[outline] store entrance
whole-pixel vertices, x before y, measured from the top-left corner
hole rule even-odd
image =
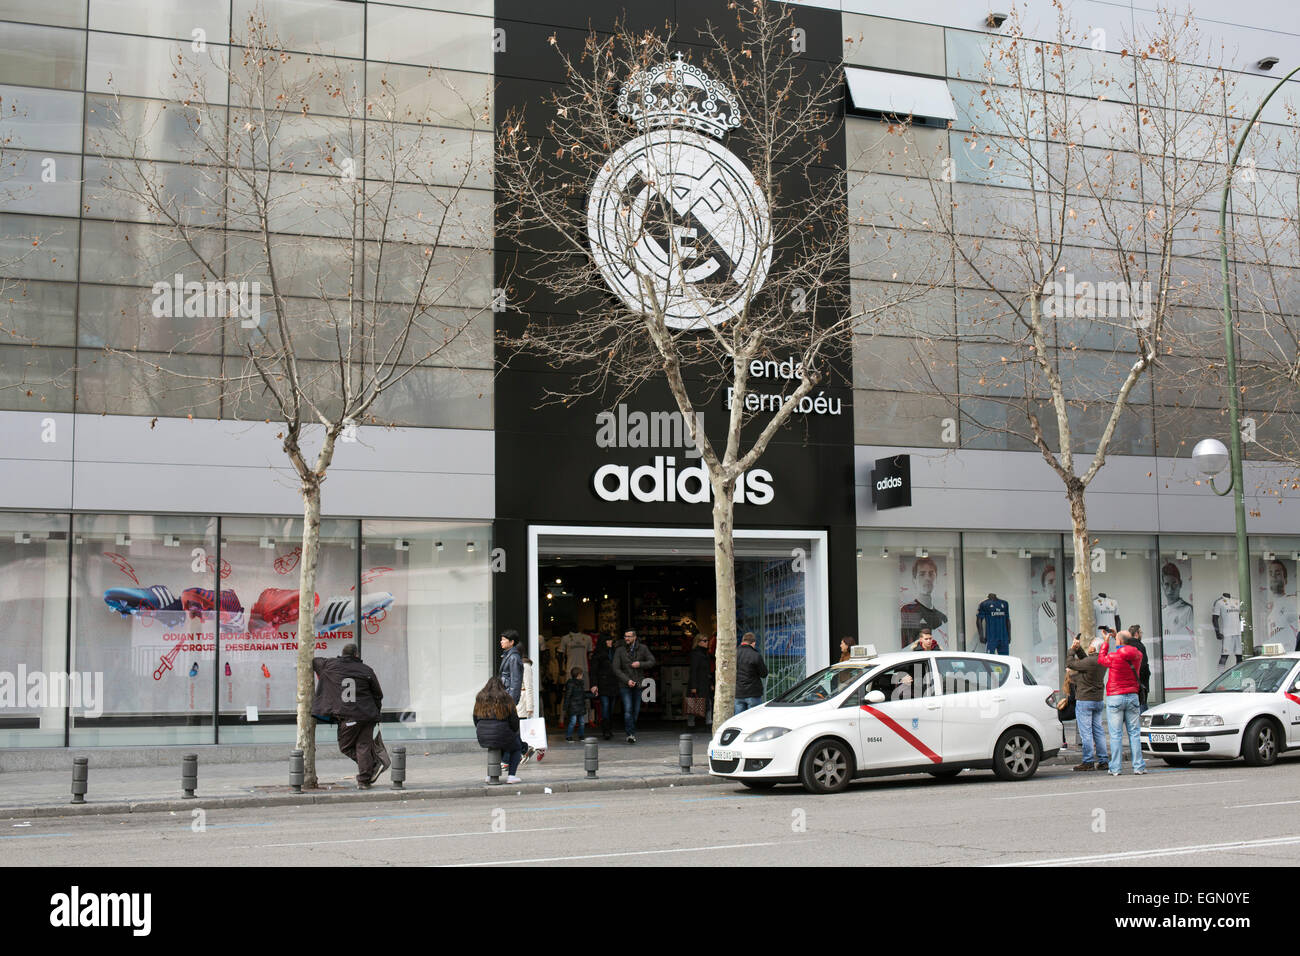
[[[689,691],[691,651],[700,635],[712,640],[716,628],[714,565],[696,557],[660,564],[549,562],[539,563],[540,658],[537,662],[540,678],[539,701],[548,722],[557,727],[562,715],[564,688],[574,667],[582,668],[585,687],[593,684],[597,654],[606,653],[603,635],[614,635],[619,646],[627,629],[634,629],[657,661],[643,688],[639,727],[644,730],[667,729],[685,720],[684,700]],[[599,700],[592,700],[589,713],[599,728],[604,717]],[[614,703],[614,733],[621,731],[621,704]],[[706,698],[712,693],[708,687],[698,689]],[[710,642],[710,663],[716,649]]]
[[[655,656],[656,664],[643,685],[639,729],[679,730],[686,726],[685,700],[691,687],[690,660],[698,637],[707,638],[709,682],[716,670],[716,611],[713,543],[710,529],[670,529],[534,526],[530,530],[530,653],[536,677],[535,700],[554,732],[562,716],[564,687],[572,667],[580,666],[590,687],[596,650],[605,651],[601,634],[614,634],[617,646],[631,627]],[[826,532],[745,530],[735,532],[736,632],[752,631],[769,671],[764,694],[770,699],[829,662]],[[613,702],[612,731],[622,730],[621,702]],[[599,723],[606,716],[594,700],[588,715]],[[713,688],[696,687],[711,706]]]

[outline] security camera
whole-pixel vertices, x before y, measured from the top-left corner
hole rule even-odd
[[[1008,14],[1000,12],[990,12],[987,16],[985,22],[986,27],[990,29],[999,29],[1005,22],[1008,18]]]
[[[1255,64],[1256,68],[1262,71],[1268,71],[1275,67],[1279,61],[1278,57],[1268,56],[1261,59]]]
[[[1218,555],[1216,551],[1211,550],[1207,550],[1204,555],[1206,560],[1217,560]]]
[[[1212,438],[1207,438],[1197,443],[1192,452],[1192,457],[1199,471],[1204,475],[1211,476],[1221,473],[1227,465],[1229,461],[1228,451],[1222,442]]]

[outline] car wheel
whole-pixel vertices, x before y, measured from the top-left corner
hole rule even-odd
[[[1248,765],[1255,766],[1270,766],[1276,762],[1278,754],[1278,736],[1276,726],[1269,719],[1261,717],[1251,722],[1244,733],[1242,749],[1242,755]]]
[[[756,779],[742,779],[740,782],[746,787],[752,790],[759,791],[765,791],[773,789],[776,785],[775,781]]]
[[[963,768],[942,768],[925,771],[930,775],[936,778],[943,779],[950,779],[955,777],[961,773]]]
[[[1172,767],[1176,767],[1180,768],[1189,766],[1191,762],[1190,758],[1178,757],[1170,757],[1166,756],[1161,758],[1164,763]]]
[[[1038,766],[1040,758],[1040,748],[1038,742],[1030,732],[1022,728],[1012,728],[1001,735],[996,744],[993,756],[993,770],[998,777],[1004,780],[1026,780],[1033,776]]]
[[[833,739],[823,739],[815,742],[805,753],[801,763],[801,783],[811,793],[832,793],[841,791],[847,787],[853,772],[853,759],[851,750],[843,742]]]

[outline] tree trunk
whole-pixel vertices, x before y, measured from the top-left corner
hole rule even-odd
[[[713,711],[715,727],[732,716],[734,708],[736,669],[737,624],[733,524],[735,483],[733,479],[725,484],[714,482],[712,486],[714,500],[712,509],[715,557],[715,580],[717,635],[715,696]]]
[[[1079,632],[1083,635],[1084,647],[1096,634],[1096,629],[1091,586],[1091,542],[1088,530],[1084,484],[1077,482],[1067,482],[1067,495],[1070,505],[1074,560],[1074,584],[1078,617]],[[1068,615],[1066,615],[1067,627],[1067,648],[1074,636],[1068,633]]]
[[[314,477],[303,481],[304,522],[302,534],[302,557],[300,565],[297,674],[297,726],[296,747],[304,753],[304,787],[317,788],[318,780],[315,764],[315,720],[311,712],[314,689],[314,675],[312,663],[315,652],[314,609],[318,565],[321,504],[321,491],[319,479]]]

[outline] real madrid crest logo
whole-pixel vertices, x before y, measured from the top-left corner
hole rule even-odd
[[[699,69],[684,62],[679,52],[675,59],[635,75],[619,94],[618,108],[642,133],[613,152],[594,180],[587,209],[588,233],[594,259],[609,286],[628,308],[642,314],[661,308],[668,327],[685,330],[706,328],[736,317],[766,281],[772,255],[769,202],[748,167],[718,140],[740,123],[733,93]]]

